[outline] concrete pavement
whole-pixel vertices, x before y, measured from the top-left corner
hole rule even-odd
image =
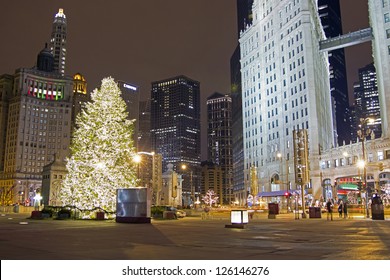
[[[202,220],[201,217],[188,217],[176,220],[152,220],[152,224],[128,224],[116,223],[112,220],[58,220],[48,219],[38,220],[28,219],[28,214],[1,214],[0,219],[0,258],[4,260],[26,260],[30,259],[77,260],[121,260],[132,259],[189,260],[193,259],[228,260],[242,259],[255,260],[259,259],[276,260],[362,260],[390,259],[390,220],[376,221],[362,217],[351,219],[340,219],[335,216],[333,221],[326,221],[326,215],[319,219],[303,219],[295,220],[293,214],[278,215],[276,219],[268,219],[266,214],[255,216],[244,229],[224,228],[230,222],[228,217],[215,215],[213,219]]]

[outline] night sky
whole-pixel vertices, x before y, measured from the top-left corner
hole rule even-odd
[[[151,82],[182,74],[201,82],[201,98],[202,116],[205,116],[206,98],[216,91],[229,94],[230,86],[230,58],[237,44],[236,15],[236,0],[81,0],[17,0],[7,1],[0,2],[0,74],[13,74],[16,68],[35,66],[37,54],[44,48],[45,42],[49,42],[53,19],[59,8],[63,8],[68,21],[67,40],[66,74],[72,75],[78,72],[84,75],[88,83],[88,91],[91,91],[99,85],[102,78],[108,76],[141,86],[141,100],[150,97],[150,86]],[[367,0],[340,0],[343,17],[343,29],[344,33],[368,27]],[[357,80],[357,68],[361,68],[372,61],[370,42],[345,49],[348,68],[348,85],[352,89],[352,83]],[[202,152],[205,152],[206,136],[205,126],[206,118],[202,117]]]

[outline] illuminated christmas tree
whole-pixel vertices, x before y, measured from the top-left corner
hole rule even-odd
[[[71,156],[66,163],[68,173],[64,180],[60,195],[63,205],[71,205],[83,210],[92,209],[99,207],[109,212],[115,211],[116,203],[116,188],[129,188],[136,185],[136,166],[132,159],[135,154],[132,137],[133,131],[133,121],[127,120],[126,104],[121,97],[120,89],[112,78],[104,78],[100,89],[95,89],[91,94],[91,102],[87,103],[85,109],[77,116],[76,123],[77,127],[74,132],[71,147]]]
[[[212,190],[210,188],[202,198],[203,201],[211,207],[212,207],[212,204],[217,203],[219,198],[220,197],[216,196],[215,192]]]

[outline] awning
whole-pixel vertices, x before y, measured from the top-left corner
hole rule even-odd
[[[260,192],[256,195],[259,197],[269,197],[284,196],[288,192],[292,194],[292,195],[296,194],[300,194],[301,192],[301,190],[278,190],[280,191],[264,192]],[[305,194],[307,194],[308,193],[306,189],[305,190]]]
[[[339,190],[340,189],[347,190],[355,190],[355,191],[359,190],[359,187],[355,184],[342,184],[338,185]]]
[[[289,191],[285,190],[280,190],[280,191],[264,192],[260,192],[258,193],[258,197],[268,197],[281,196],[285,196],[285,193]]]

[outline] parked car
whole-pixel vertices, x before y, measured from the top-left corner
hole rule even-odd
[[[182,210],[177,210],[176,213],[177,218],[182,218],[186,217],[186,212]]]

